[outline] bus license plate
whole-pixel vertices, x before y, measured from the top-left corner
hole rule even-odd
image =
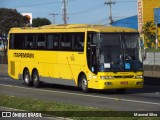
[[[128,85],[128,82],[127,81],[123,81],[122,83],[121,81],[121,85]]]

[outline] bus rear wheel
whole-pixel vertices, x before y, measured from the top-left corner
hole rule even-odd
[[[85,75],[82,75],[80,79],[80,81],[79,85],[82,91],[82,92],[86,93],[89,92],[88,83],[87,79]]]
[[[25,70],[23,74],[23,79],[26,86],[31,86],[32,84],[32,82],[30,78],[29,70]]]
[[[32,78],[34,87],[36,87],[36,88],[40,87],[40,83],[38,71],[36,69],[34,72],[33,70]]]

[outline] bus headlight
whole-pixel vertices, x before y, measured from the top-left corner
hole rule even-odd
[[[134,77],[137,79],[142,79],[144,77],[142,75],[138,75]]]
[[[100,79],[114,79],[114,77],[112,76],[100,76]]]
[[[143,85],[143,82],[137,82],[136,85]]]

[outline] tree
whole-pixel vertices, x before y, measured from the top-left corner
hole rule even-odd
[[[155,45],[155,41],[156,37],[155,36],[156,32],[156,28],[155,24],[151,21],[149,21],[145,23],[142,28],[142,32],[144,36],[145,41],[147,44],[147,45],[149,48],[153,46],[151,45]]]
[[[0,8],[0,37],[1,37],[0,41],[0,45],[3,45],[3,48],[6,55],[7,49],[7,35],[9,31],[12,27],[22,27],[26,26],[29,22],[29,20],[24,16],[17,12],[17,11],[18,10],[14,9]]]
[[[50,25],[51,24],[50,20],[49,20],[45,18],[34,18],[32,21],[32,25],[33,27],[37,27],[45,25]]]
[[[15,27],[22,27],[26,26],[29,22],[29,19],[28,21],[27,17],[24,16],[17,12],[17,11],[18,10],[14,9],[0,8],[0,26],[2,33],[6,33],[7,34],[9,32],[10,28]]]

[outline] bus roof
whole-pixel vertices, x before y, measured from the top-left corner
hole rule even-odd
[[[36,30],[57,30],[57,29],[61,30],[66,29],[64,30],[68,29],[69,30],[74,29],[81,30],[79,29],[83,30],[84,29],[88,31],[103,32],[138,32],[138,31],[134,29],[121,27],[111,26],[98,25],[82,24],[60,24],[56,25],[49,25],[38,27],[30,27],[16,28],[12,28],[10,32],[17,30],[18,30],[19,33],[22,30],[30,30],[30,33],[33,29],[33,31]]]

